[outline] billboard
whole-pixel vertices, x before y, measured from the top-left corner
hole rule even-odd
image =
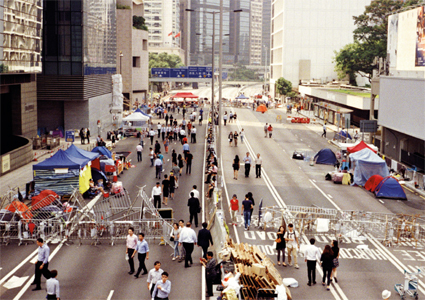
[[[417,11],[417,16],[416,33],[417,37],[416,42],[416,53],[415,66],[418,67],[425,67],[425,6],[423,6],[416,9]]]

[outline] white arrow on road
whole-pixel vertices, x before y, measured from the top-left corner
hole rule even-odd
[[[8,289],[12,289],[14,288],[21,287],[28,278],[29,276],[20,277],[14,276],[13,276],[2,286]]]

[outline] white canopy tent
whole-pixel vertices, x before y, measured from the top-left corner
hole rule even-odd
[[[149,117],[142,114],[143,113],[137,112],[135,112],[131,114],[124,118],[123,117],[123,121],[130,122],[145,122],[149,120]]]

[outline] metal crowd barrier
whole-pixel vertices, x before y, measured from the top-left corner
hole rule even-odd
[[[126,220],[135,218],[140,219],[141,207],[134,207],[135,202],[137,201],[138,197],[133,201],[131,201],[130,197],[125,189],[124,191],[118,194],[112,195],[106,198],[102,197],[96,204],[93,208],[94,216],[97,222],[107,221],[111,221],[119,219],[124,219]]]

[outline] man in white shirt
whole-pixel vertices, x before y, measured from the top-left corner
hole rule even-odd
[[[158,138],[160,138],[161,127],[162,127],[160,123],[158,121],[157,130],[158,134]]]
[[[154,152],[153,148],[149,148],[150,150],[149,155],[151,162],[151,167],[155,166],[154,165]]]
[[[259,153],[258,152],[257,157],[255,160],[256,172],[256,178],[261,178],[261,172],[262,158],[261,158]]]
[[[179,245],[182,244],[184,248],[186,253],[185,258],[185,268],[191,267],[192,266],[188,263],[193,264],[192,255],[192,253],[194,249],[194,245],[198,244],[197,243],[197,236],[195,232],[191,227],[191,223],[187,221],[185,229],[184,227],[182,231],[181,230],[179,241]]]
[[[141,162],[142,160],[142,152],[143,148],[139,143],[136,147],[137,154],[137,158],[138,162]]]
[[[156,169],[156,177],[157,179],[161,179],[161,174],[163,166],[162,160],[158,157],[157,157],[154,162],[154,165]]]
[[[194,198],[196,198],[200,199],[199,195],[200,196],[199,190],[198,192],[197,187],[197,185],[193,185],[193,189],[189,192],[189,198],[190,196],[190,195],[193,191],[194,195]]]
[[[196,143],[196,131],[197,131],[194,125],[191,129],[191,143]]]
[[[306,247],[305,254],[305,262],[307,263],[308,273],[308,281],[307,285],[310,286],[316,284],[316,261],[320,261],[321,255],[319,248],[314,245],[315,243],[315,239],[311,237],[310,241],[310,245]]]
[[[160,280],[161,280],[161,275],[164,271],[159,267],[161,267],[161,263],[158,261],[157,260],[154,264],[154,268],[149,271],[147,281],[147,286],[150,291],[151,297],[154,290],[156,282]]]
[[[326,121],[323,126],[323,132],[321,136],[322,137],[326,138],[326,131],[327,127],[326,126]]]
[[[46,287],[47,295],[46,299],[50,300],[59,300],[60,298],[60,289],[59,282],[56,278],[58,273],[57,270],[54,270],[50,271],[51,278],[49,278],[46,282]]]
[[[294,224],[290,224],[288,225],[288,229],[286,232],[284,236],[286,243],[288,255],[288,258],[289,266],[292,266],[291,260],[291,253],[292,253],[294,261],[295,267],[296,269],[300,269],[299,268],[297,260],[297,249],[300,247],[298,237],[298,233],[294,230],[293,225]]]
[[[153,187],[152,191],[152,195],[151,195],[154,200],[154,206],[157,208],[161,208],[161,201],[162,189],[160,185],[160,182],[157,182],[155,186]]]
[[[155,135],[155,131],[151,128],[151,130],[149,132],[149,136],[151,141],[151,145],[153,145],[153,140]]]
[[[186,254],[185,249],[183,246],[184,245],[178,245],[180,252],[179,250],[180,254],[180,257],[178,261],[178,262],[182,262],[184,259]],[[185,227],[184,220],[179,220],[179,225],[180,233]]]

